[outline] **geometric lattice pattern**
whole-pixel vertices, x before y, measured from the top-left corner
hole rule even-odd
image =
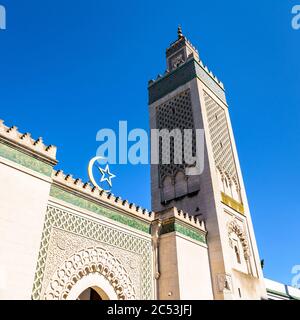
[[[162,104],[156,107],[156,113],[157,129],[161,130],[166,129],[171,132],[174,129],[179,129],[181,133],[181,141],[176,137],[171,138],[170,149],[170,164],[162,164],[163,155],[162,144],[162,138],[159,142],[159,170],[160,184],[166,176],[174,177],[178,171],[184,171],[187,166],[184,160],[184,141],[190,146],[192,151],[190,156],[195,157],[196,155],[196,144],[194,124],[190,91],[189,89],[188,89]],[[182,158],[179,164],[174,164],[174,146],[178,145],[181,142],[182,154]],[[192,134],[189,138],[188,134],[184,137],[184,129],[192,129]]]
[[[230,139],[228,126],[224,109],[218,104],[204,91],[204,96],[207,115],[210,135],[213,151],[215,162],[217,167],[230,178],[231,181],[238,184],[237,171]]]
[[[37,300],[41,299],[41,293],[43,281],[43,277],[47,258],[48,247],[51,234],[53,228],[56,228],[98,241],[130,251],[135,253],[141,255],[142,259],[141,292],[141,299],[145,300],[152,299],[152,252],[151,241],[133,235],[107,226],[89,219],[50,205],[48,205],[47,209],[39,254],[38,259],[34,283],[32,295],[32,299]]]

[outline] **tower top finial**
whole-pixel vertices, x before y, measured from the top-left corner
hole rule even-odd
[[[178,32],[177,30],[178,35],[178,39],[182,38],[183,36],[181,25],[178,26]]]

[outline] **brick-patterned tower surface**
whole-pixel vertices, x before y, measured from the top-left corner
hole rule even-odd
[[[192,129],[193,133],[189,142],[192,146],[192,155],[196,156],[196,129],[204,129],[204,171],[198,175],[187,175],[187,163],[174,161],[174,148],[177,141],[176,134],[170,139],[171,143],[170,148],[171,160],[169,164],[164,164],[162,160],[164,156],[161,141],[157,147],[157,152],[159,156],[159,164],[151,164],[151,178],[152,210],[158,212],[174,207],[184,211],[191,215],[197,216],[206,223],[210,266],[214,299],[264,299],[266,294],[257,246],[235,143],[226,100],[224,86],[202,62],[197,51],[182,33],[181,28],[178,28],[178,39],[170,45],[166,52],[167,64],[167,70],[164,75],[159,75],[157,79],[149,81],[149,101],[150,129],[168,129],[170,132],[175,129]]]

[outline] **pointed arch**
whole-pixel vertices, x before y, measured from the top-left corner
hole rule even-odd
[[[234,233],[236,234],[241,242],[243,249],[244,256],[245,260],[248,260],[250,256],[250,253],[248,241],[245,233],[243,229],[236,221],[237,220],[232,220],[228,225],[228,232],[229,240],[232,233]]]

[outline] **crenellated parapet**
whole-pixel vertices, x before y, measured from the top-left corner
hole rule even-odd
[[[204,221],[199,219],[198,217],[190,215],[182,210],[179,209],[175,207],[173,207],[157,213],[156,214],[156,218],[161,218],[159,219],[165,220],[173,217],[191,226],[200,229],[198,230],[206,231],[205,225]]]
[[[202,60],[199,59],[199,62],[198,62],[202,68],[222,89],[225,90],[223,82],[219,80],[215,74],[205,65],[204,64],[202,61]]]
[[[121,212],[148,222],[151,222],[154,218],[154,214],[146,209],[139,206],[111,193],[105,191],[93,186],[88,182],[84,182],[80,179],[74,178],[71,174],[66,174],[61,170],[57,170],[59,171],[54,171],[52,176],[53,182],[53,186],[59,187],[63,190],[67,190],[72,192],[76,192],[80,196],[86,198],[86,197],[95,202],[118,210]]]
[[[50,145],[45,145],[42,138],[34,139],[31,137],[30,133],[23,133],[19,132],[17,127],[13,126],[9,127],[5,125],[3,120],[0,120],[0,139],[7,144],[14,147],[19,150],[45,161],[53,165],[57,163],[56,157],[56,153],[57,149],[56,146]]]
[[[100,205],[107,206],[115,210],[119,210],[124,214],[146,221],[149,223],[159,220],[162,222],[162,229],[161,234],[170,233],[168,232],[176,231],[186,236],[204,243],[206,243],[206,232],[205,223],[197,218],[176,208],[173,208],[157,213],[152,212],[127,200],[108,192],[99,189],[88,182],[84,182],[80,179],[74,178],[71,174],[66,174],[61,170],[53,171],[53,186],[51,195],[65,201],[70,202],[70,196],[60,198],[58,195],[61,191],[56,190],[57,186],[60,190],[64,190],[67,192],[75,193],[80,197],[87,198]],[[78,202],[72,204],[78,205]]]
[[[199,219],[199,218],[188,214],[181,210],[179,210],[176,208],[174,208],[174,214],[175,218],[179,219],[179,220],[203,231],[206,231],[204,221]]]
[[[217,76],[209,69],[207,65],[205,65],[201,59],[197,60],[199,59],[195,60],[192,56],[188,58],[186,62],[193,60],[197,63],[198,67],[199,65],[203,71],[222,89],[225,90],[225,88],[223,82],[219,80]],[[169,75],[171,72],[167,70],[162,76],[162,74],[158,74],[156,78],[157,79],[150,79],[148,83],[149,87],[154,84],[158,81]]]
[[[0,124],[0,139],[1,145],[18,152],[17,157],[14,153],[11,158],[7,155],[7,159],[14,161],[21,165],[30,168],[51,178],[51,184],[50,196],[54,197],[92,211],[96,208],[108,208],[117,213],[123,215],[122,221],[127,220],[123,217],[130,217],[133,219],[129,224],[137,226],[138,229],[146,231],[152,222],[158,218],[162,220],[165,227],[171,223],[175,231],[191,234],[196,231],[200,231],[205,235],[205,229],[204,222],[176,208],[173,208],[156,214],[138,205],[120,197],[93,186],[90,182],[85,182],[78,178],[74,178],[71,174],[66,174],[61,170],[53,170],[53,165],[57,164],[56,157],[56,147],[51,145],[48,146],[44,144],[42,138],[33,139],[29,133],[20,133],[16,126],[9,127],[5,125],[1,119]],[[38,161],[38,163],[33,162],[26,158],[22,158],[21,153],[27,157],[31,156],[34,161]],[[0,156],[6,156],[5,149],[0,149]],[[47,162],[47,167],[44,167],[39,164]],[[135,221],[142,221],[142,226]],[[109,214],[109,218],[117,215]],[[97,212],[103,210],[97,209]],[[187,232],[182,230],[191,230]]]
[[[194,240],[201,242],[206,244],[206,235],[207,233],[204,221],[200,220],[196,217],[184,212],[180,210],[175,207],[156,213],[155,215],[156,221],[160,221],[161,225],[160,235],[167,234],[172,232],[176,232]]]
[[[175,90],[179,87],[187,83],[193,79],[197,78],[206,86],[221,100],[227,105],[224,85],[202,61],[199,57],[197,53],[191,54],[185,53],[186,57],[182,57],[183,53],[178,52],[173,59],[172,56],[166,60],[169,66],[167,71],[162,75],[159,74],[155,80],[151,80],[148,82],[149,98],[149,104],[151,104]],[[176,67],[171,68],[172,65],[176,64],[176,61],[179,61]]]

